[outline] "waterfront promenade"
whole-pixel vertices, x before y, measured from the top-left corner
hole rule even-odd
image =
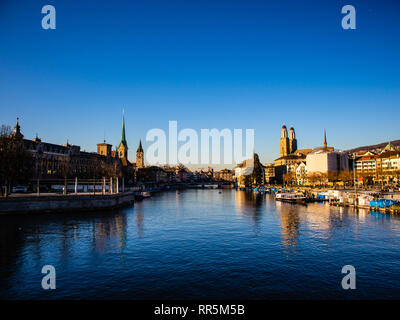
[[[86,211],[111,209],[133,204],[135,199],[135,191],[127,191],[129,192],[112,193],[89,193],[65,194],[67,195],[53,193],[39,194],[13,194],[6,198],[0,198],[0,214],[34,213],[62,212],[71,211]]]

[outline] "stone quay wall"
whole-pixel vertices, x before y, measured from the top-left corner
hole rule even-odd
[[[49,195],[12,197],[6,198],[0,198],[0,214],[33,213],[62,212],[86,211],[110,209],[126,206],[130,205],[134,203],[135,196],[135,192],[124,192],[124,193],[97,195],[90,194],[68,195]]]

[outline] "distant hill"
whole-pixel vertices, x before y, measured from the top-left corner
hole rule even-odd
[[[362,150],[369,151],[369,150],[382,149],[390,142],[388,141],[386,142],[385,142],[373,145],[358,147],[353,149],[347,150],[345,150],[349,153],[352,153],[357,152]],[[390,141],[392,145],[398,149],[400,148],[400,140],[393,140],[395,141]]]

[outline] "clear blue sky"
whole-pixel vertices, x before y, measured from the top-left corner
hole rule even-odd
[[[244,128],[255,128],[255,147],[264,163],[278,157],[280,130],[283,123],[296,129],[299,149],[322,145],[324,126],[327,130],[328,144],[341,149],[399,139],[400,91],[400,1],[234,1],[173,1],[108,1],[90,0],[72,1],[0,0],[0,124],[14,125],[17,115],[21,118],[22,131],[26,138],[33,138],[37,132],[44,141],[63,144],[67,140],[89,151],[94,151],[105,135],[108,142],[118,145],[121,132],[121,112],[125,108],[128,145],[132,161],[140,138],[145,139],[146,132],[152,128],[168,129],[168,120],[177,120],[180,128]],[[341,29],[341,7],[347,4],[355,5],[357,15],[357,30]],[[56,7],[56,30],[42,30],[41,25],[41,7],[50,3]]]

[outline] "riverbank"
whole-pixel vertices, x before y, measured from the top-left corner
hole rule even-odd
[[[0,198],[0,214],[40,213],[76,211],[87,211],[111,209],[130,205],[134,203],[135,196],[135,192],[122,192],[124,193],[108,194],[87,194],[55,195],[49,195],[33,196],[35,195],[12,197],[4,198]]]
[[[357,205],[346,203],[341,203],[336,201],[334,202],[330,202],[331,207],[332,206],[343,207],[348,207],[358,209],[366,209],[370,211],[386,213],[400,215],[400,208],[397,206],[390,207],[384,208],[380,207],[376,207],[368,205]]]
[[[327,201],[331,206],[344,207],[349,207],[357,209],[367,209],[371,211],[384,212],[382,213],[400,214],[400,207],[392,204],[400,202],[400,192],[386,192],[370,190],[340,189],[319,188],[301,187],[297,187],[292,190],[300,191],[314,201]]]

